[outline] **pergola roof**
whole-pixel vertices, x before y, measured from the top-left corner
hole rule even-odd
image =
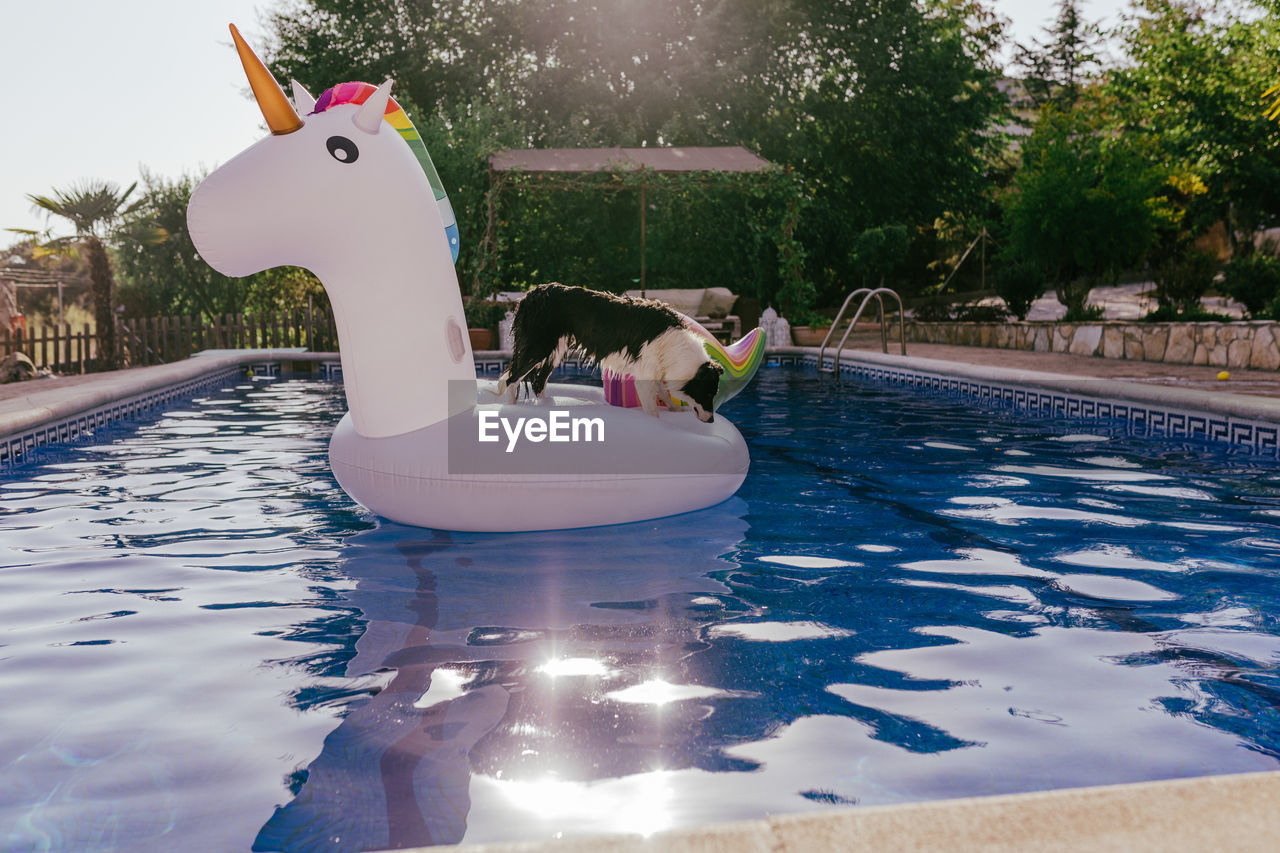
[[[740,146],[719,147],[606,148],[584,149],[509,149],[490,155],[490,166],[496,172],[520,171],[538,173],[558,172],[581,173],[615,170],[634,171],[645,167],[663,173],[702,171],[711,172],[751,172],[766,169],[771,163]]]
[[[89,278],[81,272],[75,272],[67,273],[27,267],[0,267],[0,279],[14,285],[44,287],[55,287],[61,284],[70,285],[89,284]]]

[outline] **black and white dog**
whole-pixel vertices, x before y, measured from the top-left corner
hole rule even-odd
[[[702,337],[688,328],[678,313],[659,301],[622,296],[554,283],[532,288],[517,307],[513,323],[514,346],[510,365],[499,381],[498,394],[506,393],[510,402],[515,402],[520,384],[528,382],[535,396],[541,396],[551,373],[572,349],[579,349],[606,370],[633,376],[643,411],[657,417],[659,400],[674,410],[673,398],[688,404],[701,422],[713,421],[713,403],[724,368],[707,354]]]

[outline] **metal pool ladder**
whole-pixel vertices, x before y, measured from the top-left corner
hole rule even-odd
[[[873,289],[864,287],[852,291],[847,297],[832,324],[820,347],[818,361],[819,372],[830,372],[838,375],[839,364],[842,350],[856,323],[873,296],[878,303],[882,351],[887,354],[887,330],[883,294],[887,294],[897,301],[899,318],[901,350],[902,355],[906,356],[904,307],[900,296],[892,288],[880,287]],[[863,297],[836,349],[833,367],[828,371],[824,366],[824,353],[844,314],[853,299],[859,295]]]

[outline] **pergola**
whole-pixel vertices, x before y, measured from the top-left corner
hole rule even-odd
[[[496,252],[495,227],[495,209],[496,187],[503,172],[537,175],[552,188],[558,187],[553,178],[556,174],[587,174],[609,172],[641,172],[647,170],[657,174],[697,172],[745,173],[766,171],[771,163],[740,146],[719,147],[598,148],[503,150],[490,156],[490,191],[488,197],[488,232],[486,239],[492,251]],[[638,185],[640,205],[640,291],[644,292],[646,285],[645,235],[646,229],[646,183],[642,179]]]
[[[88,277],[82,274],[43,270],[37,267],[0,267],[0,329],[9,329],[12,317],[18,315],[17,287],[56,288],[58,303],[58,323],[63,324],[64,302],[64,287],[71,286],[81,287],[90,284]]]

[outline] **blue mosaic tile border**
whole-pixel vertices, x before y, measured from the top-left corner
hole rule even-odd
[[[840,366],[840,374],[875,382],[904,385],[1011,409],[1042,418],[1110,419],[1124,422],[1129,434],[1206,440],[1253,451],[1268,456],[1280,458],[1280,424],[1215,413],[1174,408],[1157,404],[1102,398],[975,379],[948,376],[901,368],[892,368],[844,361]],[[816,370],[819,362],[816,355],[769,355],[766,363],[771,366],[792,366]],[[824,358],[825,367],[833,366],[834,358]]]
[[[875,382],[913,387],[1019,411],[1034,416],[1117,420],[1123,422],[1130,434],[1190,438],[1218,442],[1280,459],[1280,424],[1130,401],[1115,400],[897,368],[844,361],[840,374]],[[49,444],[74,440],[98,427],[142,414],[167,403],[222,385],[240,375],[243,368],[232,367],[199,378],[107,405],[0,440],[0,466],[20,462],[36,449]],[[767,366],[789,366],[817,370],[817,355],[781,354],[767,356]],[[506,358],[476,360],[477,375],[497,377],[506,367]],[[557,373],[595,371],[599,368],[589,361],[570,358],[557,369]],[[342,381],[341,363],[334,361],[321,363],[321,375],[325,380]],[[279,376],[279,362],[263,362],[250,365],[256,376]],[[834,358],[823,359],[831,367]]]
[[[566,373],[580,373],[584,372],[595,373],[599,371],[598,365],[591,361],[569,356],[554,370],[553,375],[562,375]],[[498,376],[504,371],[508,362],[507,358],[491,358],[482,360],[476,359],[476,370],[478,376]]]
[[[86,411],[69,418],[48,423],[23,433],[0,439],[0,466],[19,463],[28,458],[31,453],[42,446],[75,440],[102,426],[138,416],[156,408],[225,384],[242,374],[244,368],[230,367],[223,370]],[[257,375],[278,375],[280,365],[263,363],[251,365]]]

